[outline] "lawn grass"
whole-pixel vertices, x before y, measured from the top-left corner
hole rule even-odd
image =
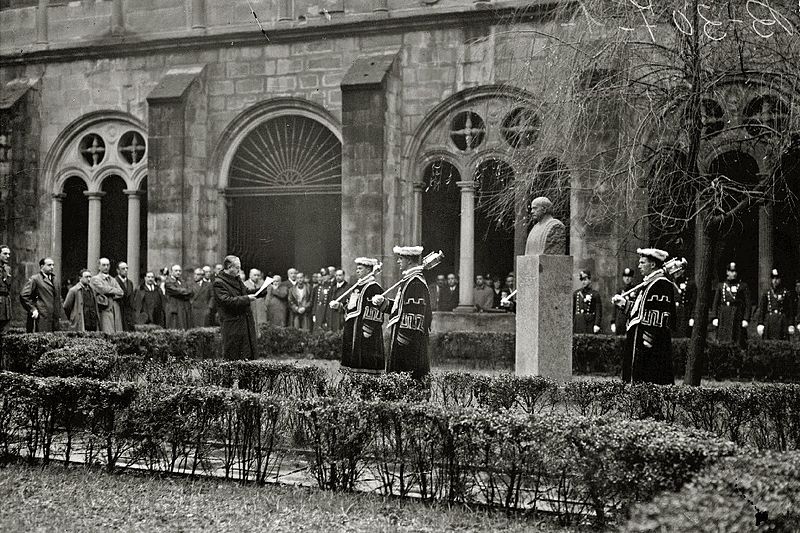
[[[91,531],[178,532],[201,531],[225,532],[272,531],[349,531],[353,532],[404,531],[517,531],[567,532],[551,523],[506,516],[502,513],[400,499],[384,498],[377,495],[336,493],[292,486],[269,485],[261,487],[211,479],[194,479],[126,473],[114,474],[82,467],[66,468],[61,464],[45,467],[14,464],[0,469],[0,531]]]

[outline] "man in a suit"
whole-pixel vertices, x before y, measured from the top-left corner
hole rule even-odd
[[[451,312],[459,305],[459,288],[457,279],[454,273],[447,274],[447,286],[440,292],[438,308],[439,311]]]
[[[194,327],[203,327],[210,326],[210,312],[211,300],[213,299],[212,282],[207,280],[203,268],[196,268],[194,271],[194,290],[191,302],[193,321]]]
[[[302,272],[297,272],[295,285],[289,289],[288,301],[291,312],[291,326],[298,329],[302,329],[307,331],[311,331],[312,299],[312,291],[310,285],[306,283]]]
[[[69,289],[68,293],[63,305],[64,310],[69,318],[72,326],[74,330],[79,332],[94,331],[99,331],[100,322],[98,309],[95,295],[90,285],[92,275],[88,269],[82,269],[80,275],[78,283]]]
[[[122,312],[119,302],[124,296],[124,291],[119,285],[115,278],[110,276],[109,272],[110,268],[110,261],[106,258],[101,258],[98,262],[98,274],[92,277],[90,284],[95,293],[100,314],[100,331],[107,333],[111,333],[123,331]]]
[[[335,271],[335,275],[331,283],[331,291],[329,295],[329,302],[337,299],[350,288],[350,284],[346,280],[346,276],[343,270],[340,269]],[[329,316],[329,321],[328,326],[331,331],[337,332],[343,329],[344,315],[341,313],[331,313]]]
[[[176,264],[170,270],[170,275],[165,281],[165,286],[166,304],[165,308],[166,320],[166,325],[168,329],[189,329],[193,327],[193,321],[191,304],[191,300],[193,292],[192,288],[186,285],[181,279],[182,267]]]
[[[439,311],[439,300],[441,295],[444,291],[446,287],[446,279],[444,274],[438,274],[436,278],[436,282],[430,285],[429,289],[431,300],[431,311]]]
[[[145,274],[145,279],[136,294],[136,303],[135,307],[139,323],[157,325],[163,327],[165,326],[165,309],[164,311],[165,298],[156,281],[154,272],[150,271]]]
[[[117,275],[115,279],[120,287],[123,291],[124,295],[119,301],[122,320],[122,327],[123,331],[134,331],[134,326],[136,322],[136,314],[134,309],[135,293],[136,289],[132,281],[128,277],[128,265],[124,262],[119,262],[117,268]]]
[[[24,286],[20,294],[20,301],[27,314],[26,328],[28,332],[48,332],[60,330],[59,320],[64,316],[60,285],[53,275],[54,267],[54,261],[50,258],[44,258],[39,261],[40,273],[31,276]]]
[[[13,317],[13,313],[11,296],[12,272],[10,264],[11,250],[7,245],[0,245],[0,334],[3,333],[10,323]]]

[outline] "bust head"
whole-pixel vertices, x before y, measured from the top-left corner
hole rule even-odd
[[[552,202],[547,197],[538,197],[532,200],[530,206],[531,217],[534,222],[538,222],[552,213]]]

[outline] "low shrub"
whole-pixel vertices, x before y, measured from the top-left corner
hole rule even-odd
[[[100,379],[108,379],[116,362],[119,358],[114,345],[102,339],[86,338],[76,342],[70,342],[66,346],[45,352],[32,366],[31,371],[34,375],[45,376],[72,377],[78,377]]]
[[[206,385],[213,385],[230,388],[236,385],[240,388],[256,393],[291,398],[301,398],[322,395],[326,390],[327,376],[323,369],[313,366],[302,366],[291,363],[286,363],[264,360],[240,361],[220,362],[204,366],[199,384]]]
[[[677,492],[671,492],[660,495],[651,502],[634,508],[630,520],[619,530],[629,532],[643,532],[724,531],[733,533],[759,531],[789,532],[800,531],[800,451],[786,453],[768,452],[746,452],[733,457],[724,458]]]
[[[429,338],[429,352],[432,363],[441,364],[454,364],[476,368],[488,367],[493,368],[513,368],[515,357],[515,335],[511,333],[453,331],[455,332],[432,333]]]

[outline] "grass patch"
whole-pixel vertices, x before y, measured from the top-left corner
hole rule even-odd
[[[509,517],[502,513],[398,499],[384,498],[376,495],[327,492],[292,486],[276,486],[256,487],[217,480],[154,476],[146,474],[110,474],[92,469],[57,466],[38,467],[13,464],[0,470],[0,500],[4,509],[0,516],[0,531],[137,531],[148,532],[205,531],[242,533],[248,531],[346,531],[361,532],[390,531],[531,531],[564,532],[573,530],[560,528],[550,523]]]

